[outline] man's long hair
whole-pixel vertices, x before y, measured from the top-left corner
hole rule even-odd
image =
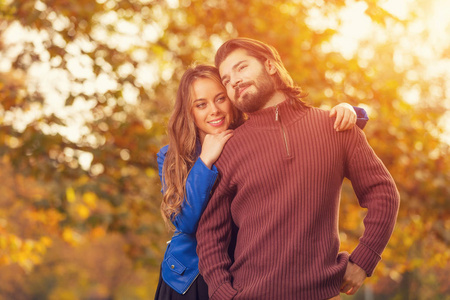
[[[181,206],[184,200],[186,179],[197,157],[196,149],[199,137],[192,113],[193,99],[193,84],[197,79],[204,78],[210,79],[222,85],[218,71],[214,66],[204,65],[192,65],[183,75],[180,82],[173,111],[168,123],[168,129],[169,145],[163,167],[163,187],[164,193],[161,208],[162,215],[164,220],[169,227],[171,223],[180,212]],[[232,124],[231,128],[239,126],[244,120],[243,113],[236,109],[233,109]]]
[[[248,38],[234,38],[236,39],[231,39],[225,42],[218,50],[215,57],[215,65],[218,69],[225,59],[234,51],[238,49],[242,49],[246,50],[247,54],[259,60],[263,65],[268,58],[274,63],[276,70],[276,74],[271,78],[273,78],[276,90],[283,92],[288,98],[294,100],[293,104],[298,104],[303,107],[310,106],[301,99],[306,97],[307,93],[303,91],[301,87],[297,85],[295,85],[291,77],[282,63],[280,56],[275,48],[260,41]]]

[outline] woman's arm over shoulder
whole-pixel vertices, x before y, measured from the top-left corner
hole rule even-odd
[[[356,107],[351,105],[347,103],[341,103],[331,108],[329,115],[331,118],[335,117],[334,129],[337,131],[343,131],[350,130],[355,124],[362,129],[363,129],[366,124],[368,120],[367,113],[363,108]]]
[[[357,115],[357,119],[356,124],[359,128],[364,129],[364,128],[369,120],[367,113],[363,108],[353,106],[353,108],[355,111]]]

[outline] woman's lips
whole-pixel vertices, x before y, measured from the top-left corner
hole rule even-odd
[[[225,118],[226,117],[221,117],[223,118],[213,120],[208,122],[211,126],[218,127],[222,126],[224,124]]]

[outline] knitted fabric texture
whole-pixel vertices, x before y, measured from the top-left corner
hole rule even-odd
[[[367,142],[363,132],[359,128],[337,133],[333,128],[334,120],[329,118],[328,112],[314,108],[294,108],[288,100],[278,105],[250,114],[248,121],[236,130],[233,138],[228,141],[216,165],[219,171],[219,179],[212,197],[201,218],[197,232],[199,263],[200,271],[208,285],[211,299],[325,299],[338,295],[347,264],[349,259],[364,269],[368,276],[372,274],[393,231],[399,205],[399,195],[392,177]],[[368,210],[364,220],[365,229],[357,247],[350,254],[340,251],[338,223],[340,194],[344,177],[350,179],[361,207]],[[233,225],[238,227],[233,261],[227,254]]]

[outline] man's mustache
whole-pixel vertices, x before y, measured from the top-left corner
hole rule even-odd
[[[240,94],[240,90],[241,90],[253,84],[252,82],[248,82],[244,83],[240,83],[235,89],[235,97],[234,97],[235,99],[239,98]]]

